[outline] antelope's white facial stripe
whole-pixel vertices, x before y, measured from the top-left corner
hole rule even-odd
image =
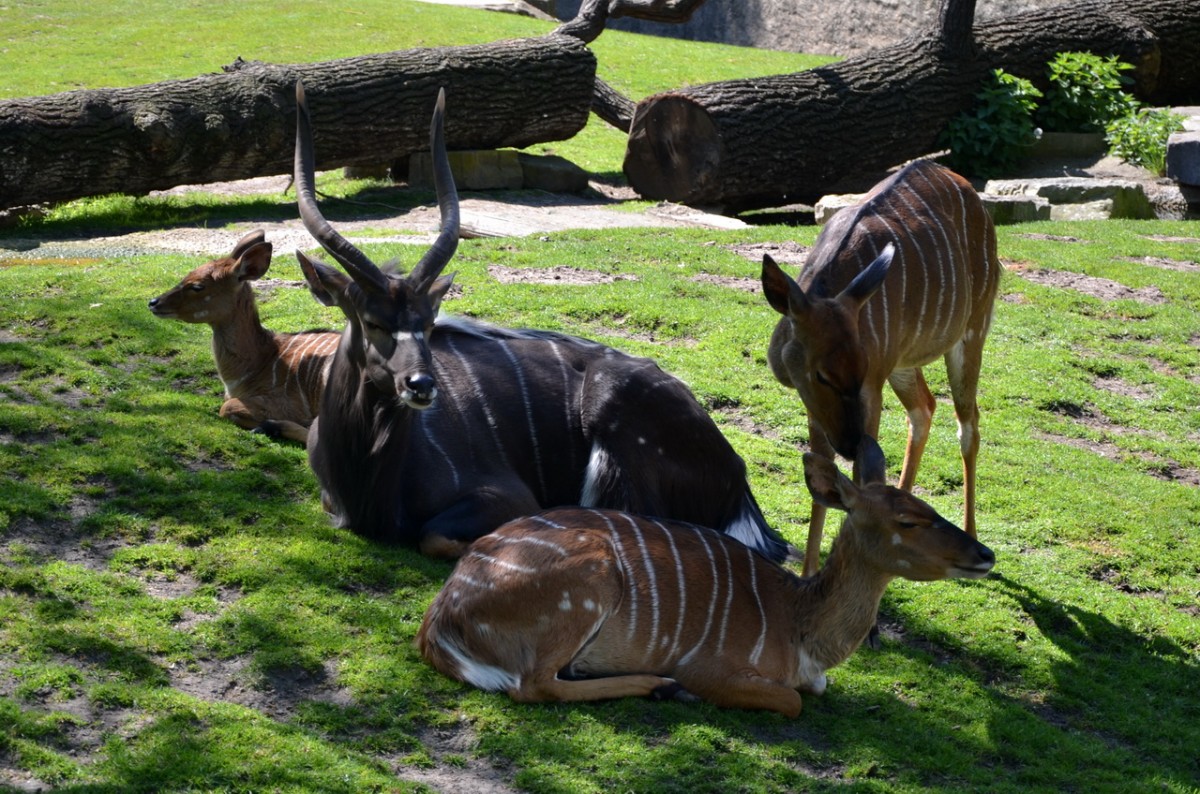
[[[424,333],[420,331],[413,332],[398,330],[392,334],[392,338],[397,345],[409,341],[414,341],[418,343],[424,343]]]

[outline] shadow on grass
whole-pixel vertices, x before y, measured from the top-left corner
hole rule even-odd
[[[203,193],[146,197],[112,196],[79,200],[79,211],[59,211],[44,219],[32,217],[20,224],[0,230],[0,249],[19,247],[21,242],[31,238],[62,241],[115,235],[138,231],[221,226],[229,224],[276,223],[298,219],[294,191],[283,194],[242,195]],[[322,211],[330,221],[367,220],[390,217],[436,201],[432,191],[410,189],[402,185],[365,184],[336,196],[320,194]]]
[[[1035,713],[1073,735],[1092,735],[1113,752],[1124,750],[1142,761],[1144,768],[1158,770],[1151,778],[1140,782],[1148,788],[1167,779],[1184,788],[1200,783],[1200,697],[1200,659],[1168,638],[1139,633],[1098,612],[1056,601],[1025,585],[1005,577],[997,577],[1004,591],[1015,598],[1043,635],[1062,652],[1062,660],[1051,663],[1056,682],[1046,703],[1035,708]],[[1123,612],[1130,621],[1137,621],[1135,610]],[[1135,780],[1125,784],[1137,788]]]

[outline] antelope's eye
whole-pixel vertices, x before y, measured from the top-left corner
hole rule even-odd
[[[896,525],[903,529],[912,529],[916,528],[919,524],[915,521],[901,518],[896,519]]]
[[[814,374],[815,380],[820,384],[824,386],[832,388],[834,386],[829,379],[820,370],[816,370]]]
[[[198,282],[190,285],[190,289],[197,292],[205,290],[205,284]]]

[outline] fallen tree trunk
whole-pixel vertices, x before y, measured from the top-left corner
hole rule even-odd
[[[1200,14],[1193,0],[1092,0],[1016,15],[976,26],[973,36],[946,27],[969,25],[973,5],[950,1],[941,30],[869,54],[802,73],[700,85],[649,97],[638,104],[628,138],[624,170],[631,186],[646,198],[720,207],[727,211],[812,201],[827,193],[863,189],[896,164],[936,151],[938,136],[953,116],[969,106],[988,73],[997,67],[1042,83],[1046,64],[1057,52],[1086,50],[1104,55],[1115,54],[1136,66],[1137,94],[1148,102],[1181,103],[1200,101]]]
[[[291,172],[295,131],[295,81],[305,81],[315,131],[319,168],[385,163],[428,147],[429,119],[439,86],[447,89],[446,137],[451,149],[515,147],[570,138],[587,124],[596,69],[595,57],[577,37],[552,34],[542,37],[495,42],[483,45],[410,50],[303,65],[274,65],[239,61],[222,74],[120,89],[85,90],[0,102],[0,208],[112,193],[143,194],[154,189]]]

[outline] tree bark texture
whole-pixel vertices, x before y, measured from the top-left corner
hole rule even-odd
[[[576,37],[552,35],[469,46],[416,49],[297,66],[239,62],[220,74],[120,89],[85,90],[0,102],[0,208],[112,193],[143,194],[153,189],[292,172],[295,131],[295,82],[304,80],[314,127],[319,168],[386,163],[429,146],[429,120],[439,86],[447,90],[446,137],[451,149],[514,147],[570,138],[586,125],[591,105],[596,62],[592,53]]]
[[[881,177],[890,167],[935,151],[939,134],[957,113],[967,108],[992,69],[1001,68],[1045,86],[1045,65],[1057,52],[1087,50],[1103,55],[1114,54],[1135,65],[1136,92],[1145,102],[1182,104],[1200,101],[1200,13],[1195,0],[1088,0],[1017,15],[974,26],[974,48],[958,43],[948,47],[940,29],[840,63],[795,74],[706,84],[648,97],[637,105],[629,136],[623,169],[632,187],[647,198],[718,207],[731,211],[815,200],[826,193],[861,190]],[[947,22],[962,16],[943,14]]]

